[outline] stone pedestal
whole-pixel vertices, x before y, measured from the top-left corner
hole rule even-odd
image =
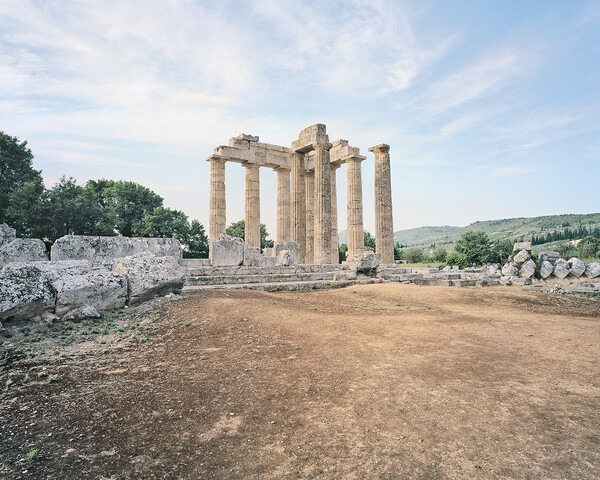
[[[331,200],[330,196],[331,188],[329,151],[331,147],[331,143],[323,143],[313,145],[315,152],[315,177],[314,208],[314,264],[329,264],[331,259]]]
[[[310,264],[314,263],[314,171],[307,171],[305,175],[306,183],[306,251],[305,263]]]
[[[291,241],[297,242],[300,246],[301,263],[306,263],[306,202],[304,153],[293,152],[290,154],[291,166],[291,217],[290,221],[291,237]]]
[[[225,183],[225,160],[218,157],[208,157],[211,163],[210,184],[210,201],[209,224],[209,246],[210,258],[212,258],[212,243],[218,240],[220,234],[224,234],[226,230],[226,206]]]
[[[362,203],[362,187],[361,164],[364,157],[352,157],[347,160],[347,248],[348,246],[347,259],[353,256],[364,252],[363,204]]]
[[[389,151],[390,147],[385,144],[381,144],[368,149],[375,154],[375,192],[376,252],[381,254],[381,264],[393,263],[394,259],[393,224],[392,210],[391,179],[390,160]]]
[[[276,169],[277,173],[277,242],[280,243],[290,241],[290,225],[291,203],[290,170],[281,167]]]
[[[331,206],[331,244],[330,246],[331,264],[339,264],[339,250],[338,229],[337,204],[336,170],[341,166],[333,163],[330,167],[330,184]]]
[[[246,168],[246,183],[245,206],[245,239],[246,245],[250,248],[260,249],[260,191],[259,168],[258,164],[252,164],[248,163],[244,165]]]

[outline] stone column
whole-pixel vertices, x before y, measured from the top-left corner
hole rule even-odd
[[[331,264],[339,264],[338,229],[337,206],[336,170],[341,166],[337,164],[330,164],[330,180],[331,210],[331,246],[330,244],[331,260]]]
[[[212,260],[212,243],[218,240],[219,235],[225,233],[226,229],[226,205],[225,182],[225,160],[217,157],[208,157],[211,163],[210,184],[210,203],[209,226],[209,256]]]
[[[305,184],[305,157],[303,153],[293,152],[290,154],[291,164],[291,221],[290,225],[291,235],[291,241],[297,242],[300,246],[301,256],[300,263],[306,263],[306,207]]]
[[[248,247],[258,249],[260,249],[260,193],[259,164],[246,163],[243,167],[246,167],[246,182],[245,205],[245,241]]]
[[[310,264],[314,263],[314,171],[306,171],[305,177],[306,179],[306,263]]]
[[[331,143],[320,143],[313,146],[316,153],[315,157],[314,218],[314,264],[329,264],[331,261],[331,200],[330,195],[331,191],[329,151],[331,147]]]
[[[277,173],[277,243],[290,241],[290,212],[291,208],[290,191],[290,170],[279,167],[276,169]]]
[[[392,210],[391,179],[389,145],[381,144],[368,149],[375,154],[375,216],[376,226],[375,230],[376,242],[376,252],[381,254],[381,263],[393,263],[394,259],[393,224]]]
[[[354,255],[364,252],[363,204],[362,203],[362,187],[361,164],[364,157],[352,157],[347,160],[347,243],[348,250],[347,253],[347,259]]]

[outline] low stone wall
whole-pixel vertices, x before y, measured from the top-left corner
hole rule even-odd
[[[180,242],[173,238],[137,238],[121,237],[68,235],[58,239],[51,248],[51,261],[76,260],[110,260],[124,257],[147,251],[158,257],[171,256],[178,260],[182,259],[182,250]]]

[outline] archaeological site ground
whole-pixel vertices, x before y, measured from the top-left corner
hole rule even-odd
[[[600,477],[600,370],[600,300],[523,291],[514,287],[468,288],[404,285],[395,283],[313,292],[206,291],[195,295],[157,299],[93,320],[53,324],[22,322],[9,327],[12,336],[0,344],[2,380],[14,382],[0,393],[0,478],[230,479],[362,478],[587,479]],[[34,348],[46,352],[27,356]],[[9,341],[19,347],[6,348]]]

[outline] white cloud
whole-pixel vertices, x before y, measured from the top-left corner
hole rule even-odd
[[[502,167],[496,168],[492,170],[492,176],[497,177],[502,177],[522,175],[533,172],[535,169],[519,166],[506,166]]]

